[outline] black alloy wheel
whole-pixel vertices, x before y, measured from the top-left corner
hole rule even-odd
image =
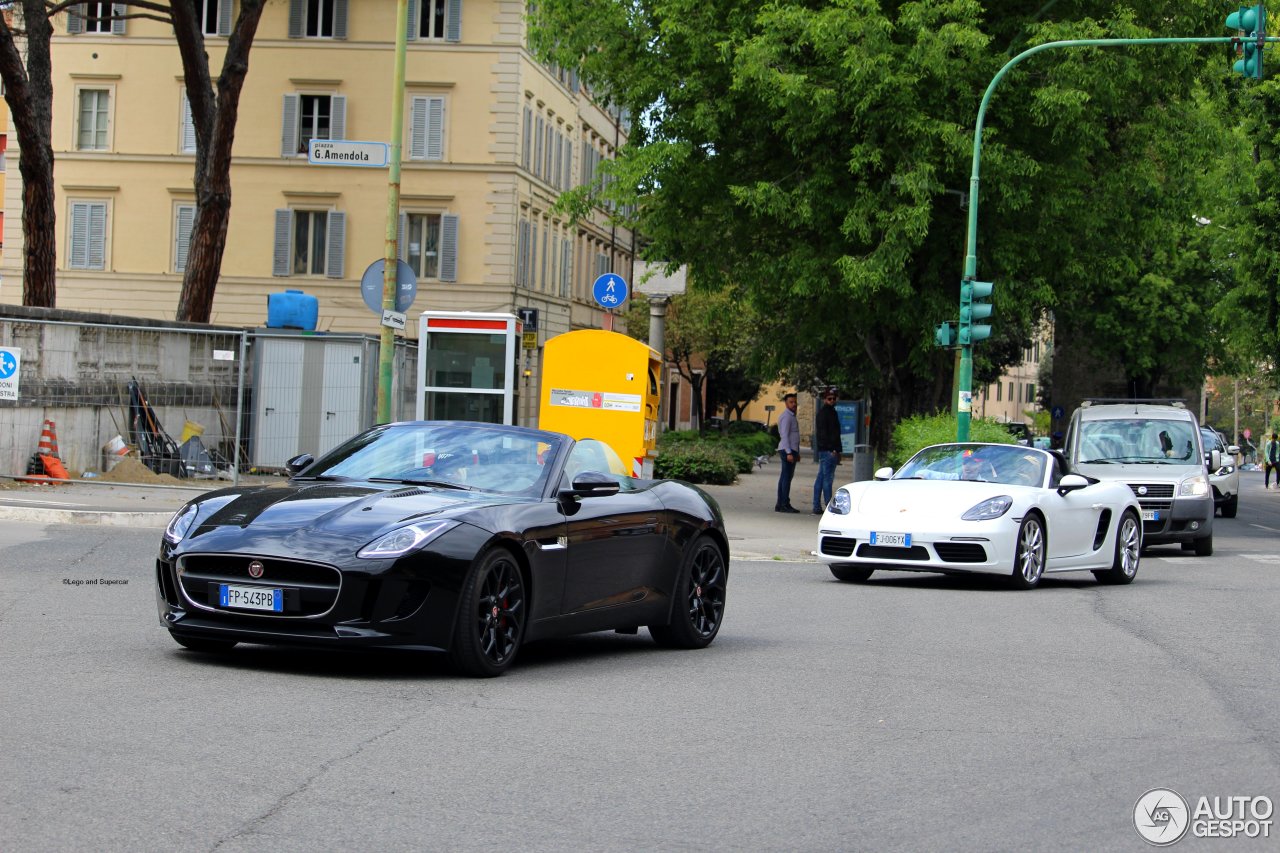
[[[171,635],[175,642],[187,649],[194,651],[208,653],[219,653],[228,651],[237,645],[237,641],[197,638],[183,635],[170,631]]]
[[[704,536],[695,541],[686,558],[677,578],[675,586],[671,622],[666,625],[649,625],[649,631],[655,642],[664,647],[691,649],[704,648],[713,641],[721,625],[725,605],[727,585],[727,565],[723,554],[715,542]]]
[[[527,610],[524,585],[519,566],[510,552],[502,548],[493,548],[477,560],[464,583],[459,614],[450,651],[450,660],[455,669],[466,674],[479,677],[492,677],[502,674],[514,660],[524,635]]]

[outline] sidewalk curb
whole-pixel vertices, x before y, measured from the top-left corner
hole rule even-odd
[[[31,522],[50,524],[86,524],[163,529],[173,516],[173,512],[120,512],[39,508],[7,507],[0,506],[0,520]]]

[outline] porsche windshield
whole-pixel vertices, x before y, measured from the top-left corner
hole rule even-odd
[[[324,479],[333,478],[369,480],[533,496],[541,493],[547,475],[561,451],[561,440],[547,433],[487,427],[483,425],[416,423],[375,427],[339,447],[302,472],[300,479]]]
[[[1017,445],[946,444],[929,447],[918,452],[893,476],[894,480],[916,479],[935,480],[964,480],[1015,485],[1039,486],[1043,484],[1049,457],[1043,452]]]
[[[1194,425],[1188,420],[1172,420],[1133,418],[1128,419],[1084,420],[1080,426],[1078,459],[1081,464],[1164,464],[1185,465],[1198,459]]]

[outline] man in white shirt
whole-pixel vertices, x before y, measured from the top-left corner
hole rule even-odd
[[[800,512],[790,504],[790,490],[800,452],[800,435],[796,416],[797,396],[794,392],[784,395],[784,409],[778,420],[779,440],[778,450],[781,460],[781,468],[777,490],[776,512],[795,513]]]

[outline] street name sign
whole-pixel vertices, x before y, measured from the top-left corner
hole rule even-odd
[[[322,140],[312,139],[308,147],[308,162],[317,165],[332,165],[383,168],[388,165],[388,143],[339,140]]]

